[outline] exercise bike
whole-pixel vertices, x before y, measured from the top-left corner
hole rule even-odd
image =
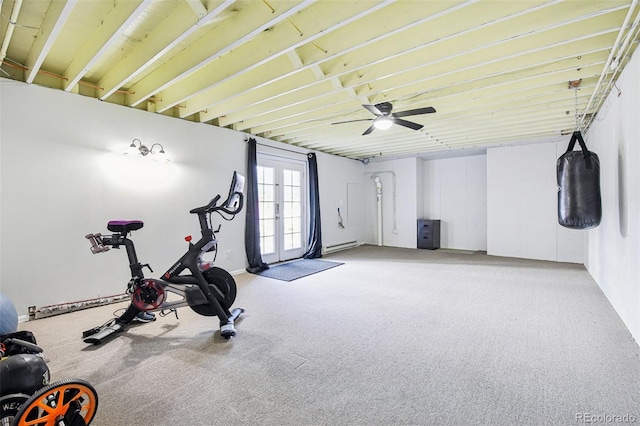
[[[215,230],[211,229],[211,214],[215,212],[226,220],[232,220],[243,207],[244,176],[234,171],[228,197],[222,204],[218,205],[221,196],[217,195],[207,205],[193,209],[189,212],[198,216],[202,237],[194,244],[190,235],[185,238],[188,243],[188,251],[163,274],[161,279],[145,278],[143,272],[145,267],[154,272],[148,264],[141,264],[138,260],[133,241],[127,237],[131,232],[141,229],[145,223],[138,220],[120,220],[108,222],[107,229],[115,234],[110,235],[94,234],[85,235],[91,244],[91,251],[95,254],[124,246],[127,252],[131,274],[127,289],[132,296],[130,305],[121,316],[84,332],[83,337],[84,342],[96,345],[101,344],[106,338],[124,330],[129,323],[141,312],[159,311],[161,316],[176,312],[177,308],[188,306],[197,313],[204,316],[217,316],[220,321],[220,335],[227,340],[236,334],[235,321],[244,311],[243,307],[230,309],[236,297],[237,290],[235,280],[228,272],[203,259],[206,252],[217,252],[217,242],[215,234],[219,232],[220,226]],[[172,300],[168,300],[168,295],[172,295]]]

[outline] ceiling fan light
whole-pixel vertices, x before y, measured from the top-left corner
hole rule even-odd
[[[378,118],[375,122],[374,125],[376,129],[384,130],[388,129],[392,126],[393,122],[394,121],[390,118],[386,117],[380,117],[382,118]]]

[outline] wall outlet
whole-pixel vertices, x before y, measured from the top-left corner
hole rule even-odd
[[[226,250],[224,253],[225,258],[227,259],[232,258],[232,256],[233,254],[231,250]]]

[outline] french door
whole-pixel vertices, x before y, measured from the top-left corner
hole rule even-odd
[[[301,257],[304,253],[306,248],[306,236],[305,193],[305,164],[259,156],[257,169],[258,181],[259,214],[260,232],[260,244],[262,260],[269,264]]]

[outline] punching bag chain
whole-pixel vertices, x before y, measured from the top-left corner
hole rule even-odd
[[[575,127],[576,131],[580,131],[579,119],[578,108],[578,93],[579,87],[576,86],[574,89],[575,95],[575,123],[576,121]]]
[[[578,109],[578,92],[582,79],[578,79],[578,80],[569,81],[568,88],[570,89],[574,89],[575,101],[575,131],[580,131],[580,123]]]

